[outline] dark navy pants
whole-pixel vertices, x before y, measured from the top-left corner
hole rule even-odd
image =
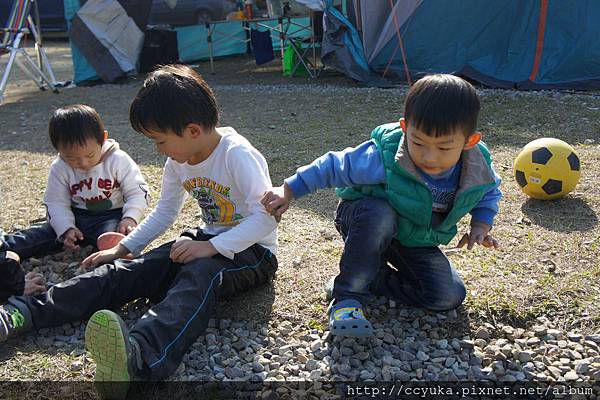
[[[439,311],[453,309],[460,305],[466,296],[464,283],[448,259],[438,247],[406,247],[394,239],[397,229],[398,217],[396,212],[386,200],[370,197],[366,197],[355,201],[341,201],[336,212],[335,224],[344,239],[344,249],[340,262],[340,273],[335,279],[333,296],[337,301],[350,298],[365,304],[371,295],[385,296],[401,303]]]
[[[31,313],[34,327],[39,328],[55,326],[72,321],[86,320],[96,311],[102,309],[117,310],[125,304],[139,298],[149,298],[154,304],[142,318],[135,323],[129,333],[139,342],[144,366],[138,377],[152,380],[165,379],[177,369],[184,355],[199,336],[203,334],[216,307],[218,298],[227,298],[270,282],[274,278],[277,268],[277,258],[267,249],[257,244],[235,255],[233,261],[221,255],[198,259],[184,265],[172,262],[169,255],[173,242],[169,242],[133,260],[116,260],[114,264],[107,264],[54,286],[47,293],[34,296],[12,296],[8,301],[20,307],[26,306]],[[214,237],[195,230],[182,234],[197,240],[207,240]]]
[[[17,232],[0,236],[0,248],[3,250],[9,250],[18,254],[22,260],[30,257],[47,255],[61,250],[63,246],[62,242],[57,240],[57,235],[49,223],[45,222]],[[76,208],[72,208],[75,218],[76,227],[83,233],[84,240],[77,244],[96,246],[97,239],[102,233],[116,231],[122,218],[122,208],[99,212],[92,212],[85,210]]]
[[[11,258],[8,258],[5,251],[0,251],[0,303],[4,303],[10,296],[23,294],[25,283],[25,272],[19,263]]]

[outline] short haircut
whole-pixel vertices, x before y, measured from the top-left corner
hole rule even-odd
[[[476,132],[478,114],[480,107],[480,102],[475,88],[468,82],[458,77],[447,74],[436,74],[424,77],[415,83],[410,89],[406,97],[404,115],[407,126],[411,124],[424,133],[430,136],[438,137],[447,135],[457,129],[461,129],[466,137]]]
[[[216,99],[211,89],[201,76],[190,67],[183,65],[167,65],[159,68],[149,74],[144,81],[143,86],[138,92],[130,107],[130,121],[133,129],[141,133],[156,131],[164,134],[170,131],[181,137],[185,128],[190,123],[195,123],[208,130],[215,128],[219,121],[219,112]]]
[[[104,141],[104,134],[105,128],[99,115],[94,108],[83,104],[76,104],[59,108],[55,110],[50,120],[48,129],[51,142],[55,149],[74,146],[75,145],[84,146],[89,139],[93,139],[102,145]]]

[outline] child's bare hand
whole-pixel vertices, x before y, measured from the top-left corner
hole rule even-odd
[[[134,230],[137,225],[136,221],[129,217],[124,217],[120,222],[118,226],[118,232],[122,234],[127,235],[132,231]]]
[[[493,236],[489,235],[489,233],[491,226],[485,223],[478,221],[471,223],[471,228],[470,232],[462,237],[457,245],[458,248],[461,248],[467,245],[467,249],[471,250],[475,244],[483,245],[484,247],[491,248],[498,248],[499,244]]]
[[[23,295],[27,296],[31,295],[35,295],[46,291],[46,282],[44,278],[41,274],[33,272],[28,272],[25,276],[25,283]]]
[[[179,240],[172,245],[170,253],[170,258],[175,262],[185,264],[199,258],[204,258],[211,257],[219,253],[209,241]]]
[[[287,211],[291,202],[294,198],[293,193],[287,184],[283,183],[285,184],[279,187],[275,187],[268,191],[264,193],[261,203],[265,208],[268,213],[276,217],[281,217],[283,213]]]
[[[83,272],[87,272],[93,269],[99,265],[110,263],[115,260],[123,257],[130,253],[128,249],[124,246],[120,244],[118,245],[106,250],[99,251],[92,254],[85,258],[80,265],[80,270]]]
[[[82,233],[77,227],[68,229],[63,235],[63,242],[64,246],[71,250],[75,250],[80,249],[76,242],[85,238]]]

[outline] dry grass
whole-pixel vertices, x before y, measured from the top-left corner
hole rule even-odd
[[[469,293],[462,312],[465,324],[475,326],[484,321],[527,325],[537,316],[546,315],[559,327],[584,332],[600,331],[600,267],[598,263],[600,232],[598,217],[600,208],[600,99],[594,95],[516,95],[508,91],[483,91],[483,109],[480,126],[493,153],[497,169],[504,181],[502,188],[504,196],[494,230],[503,247],[499,252],[479,248],[472,251],[448,249],[449,256],[467,283]],[[299,167],[327,151],[356,145],[367,139],[372,127],[399,118],[405,89],[377,90],[359,90],[344,78],[328,78],[312,82],[301,79],[283,80],[275,68],[255,70],[247,58],[235,58],[218,62],[218,75],[206,77],[215,90],[222,106],[222,125],[230,125],[246,136],[268,159],[274,184],[279,184]],[[2,203],[2,228],[9,231],[43,215],[41,200],[45,187],[47,168],[54,154],[46,135],[47,118],[55,107],[70,103],[83,102],[97,108],[111,134],[139,164],[153,191],[155,202],[159,192],[162,158],[155,154],[150,141],[132,131],[127,118],[128,105],[140,83],[136,81],[128,84],[69,89],[58,95],[25,91],[1,107],[0,143]],[[331,222],[336,202],[333,191],[323,191],[297,201],[280,224],[279,273],[273,286],[252,293],[219,308],[219,317],[267,321],[275,325],[283,320],[290,320],[305,330],[325,325],[323,284],[336,273],[342,244]],[[531,140],[543,136],[556,137],[572,143],[582,160],[582,179],[575,191],[565,199],[553,202],[531,201],[521,194],[512,178],[512,162],[521,147]],[[52,356],[49,366],[29,354],[14,353],[10,365],[20,364],[19,377],[54,379],[63,375],[59,371],[72,361]],[[193,226],[198,210],[189,201],[176,225],[156,242],[171,239],[186,226]],[[338,89],[323,91],[317,84],[332,82]],[[14,376],[5,369],[0,369],[0,379]],[[261,83],[272,85],[264,89],[244,85]],[[293,86],[291,90],[276,90],[281,83]],[[54,53],[63,58],[65,50],[59,47]],[[205,73],[208,67],[204,62],[198,69]],[[596,140],[591,144],[585,144],[586,139]],[[65,80],[70,72],[64,67]]]

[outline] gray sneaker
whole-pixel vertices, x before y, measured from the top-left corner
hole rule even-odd
[[[92,315],[86,327],[85,336],[85,344],[96,364],[95,382],[101,398],[108,399],[125,399],[129,388],[129,382],[134,379],[141,366],[141,360],[137,343],[129,334],[127,327],[119,315],[109,310],[100,310]]]
[[[23,310],[14,305],[9,303],[0,305],[0,344],[10,338],[28,330],[32,327],[31,317],[25,306]]]

